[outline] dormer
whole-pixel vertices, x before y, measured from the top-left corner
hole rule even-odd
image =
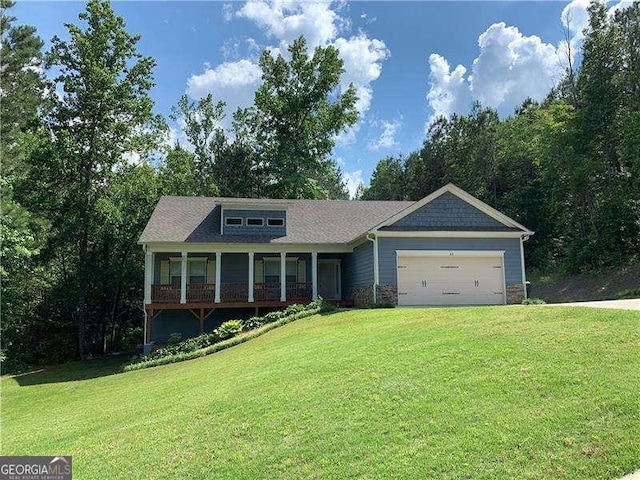
[[[254,200],[238,201],[238,199],[231,199],[225,202],[220,202],[221,210],[221,235],[250,235],[276,237],[285,236],[287,232],[287,210],[291,202],[272,202],[274,201],[262,202],[259,200]]]

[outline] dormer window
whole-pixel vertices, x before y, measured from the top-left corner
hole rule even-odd
[[[243,222],[243,219],[238,217],[227,217],[225,220],[225,224],[228,226],[242,226]]]
[[[284,219],[282,218],[271,218],[267,219],[267,225],[271,227],[280,226],[284,226]]]
[[[249,226],[255,226],[262,227],[264,224],[264,219],[262,218],[247,218],[246,221],[246,225]]]

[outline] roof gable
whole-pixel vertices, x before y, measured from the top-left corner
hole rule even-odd
[[[482,230],[486,231],[503,230],[518,230],[530,235],[532,231],[451,183],[449,183],[421,200],[411,205],[377,225],[374,230],[413,230],[418,229],[433,230],[437,229],[445,231],[450,230]]]

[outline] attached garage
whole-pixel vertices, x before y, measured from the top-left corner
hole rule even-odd
[[[506,303],[504,263],[504,251],[468,251],[398,250],[397,255],[397,271],[398,305],[403,306],[434,305],[485,305]]]

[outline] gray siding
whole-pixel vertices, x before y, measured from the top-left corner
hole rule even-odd
[[[449,192],[445,193],[390,226],[389,230],[395,230],[404,228],[411,229],[418,227],[425,227],[429,229],[440,228],[444,230],[450,229],[471,228],[508,229],[505,225],[477,209],[463,200]]]
[[[222,253],[221,260],[221,282],[226,283],[247,283],[249,270],[248,263],[248,255],[245,253]]]
[[[389,284],[396,285],[397,279],[396,250],[492,250],[505,251],[504,259],[506,284],[518,284],[522,283],[520,248],[520,238],[378,238],[379,256],[379,279],[381,285]]]
[[[373,285],[374,279],[373,242],[367,241],[366,242],[354,248],[353,253],[346,258],[346,264],[344,269],[346,284],[350,288],[358,287],[368,285]],[[343,296],[347,291],[343,290]]]
[[[225,209],[223,212],[223,222],[230,217],[243,219],[243,226],[229,226],[223,223],[223,235],[252,235],[278,237],[286,235],[286,211],[282,210],[275,211],[269,210],[230,210]],[[281,227],[271,227],[267,226],[267,218],[277,218],[284,219],[284,225]],[[246,226],[246,218],[261,218],[265,221],[263,226]]]

